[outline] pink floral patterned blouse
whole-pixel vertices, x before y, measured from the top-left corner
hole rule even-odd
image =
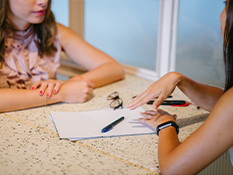
[[[5,43],[6,50],[5,55],[5,61],[2,63],[0,63],[0,88],[28,89],[37,81],[44,80],[52,79],[56,79],[56,73],[57,69],[60,65],[60,55],[61,51],[60,40],[60,36],[59,31],[56,38],[55,45],[57,51],[53,57],[45,57],[47,56],[40,57],[38,54],[38,49],[35,42],[37,38],[33,33],[33,25],[26,31],[8,31]]]

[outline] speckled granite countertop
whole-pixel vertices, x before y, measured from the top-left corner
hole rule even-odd
[[[131,75],[127,75],[125,80],[114,83],[94,90],[95,97],[89,101],[83,104],[58,104],[13,112],[1,113],[0,116],[0,175],[27,175],[31,174],[36,175],[59,175],[63,174],[72,175],[117,175],[121,174],[128,175],[136,175],[159,174],[157,154],[157,138],[156,134],[148,135],[128,136],[85,140],[73,142],[65,140],[60,140],[56,132],[53,124],[49,118],[50,111],[79,111],[94,110],[109,107],[109,101],[106,100],[107,95],[117,90],[125,105],[130,101],[132,97],[141,93],[153,82],[151,81],[142,79]],[[194,131],[198,128],[208,115],[208,112],[201,109],[198,110],[193,104],[187,107],[178,107],[162,106],[161,108],[166,110],[172,114],[177,114],[180,127],[179,139],[182,141]],[[173,99],[187,99],[177,88],[173,94]],[[150,106],[143,105],[144,109],[150,109]]]

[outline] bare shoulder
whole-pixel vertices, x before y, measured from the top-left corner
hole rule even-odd
[[[57,23],[57,26],[59,31],[62,35],[72,33],[72,31],[67,27],[59,23]]]
[[[78,42],[79,43],[83,42],[82,41],[80,37],[74,32],[69,28],[61,24],[57,23],[58,29],[61,35],[61,43],[63,48],[68,47],[70,47],[70,45],[73,45]],[[76,46],[78,45],[80,44],[76,44]]]

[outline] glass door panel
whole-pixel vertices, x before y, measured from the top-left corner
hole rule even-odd
[[[223,1],[215,0],[180,0],[179,12],[178,21],[177,46],[176,55],[176,64],[175,69],[179,72],[184,74],[196,80],[218,86],[223,87],[224,85],[225,78],[222,45],[222,38],[220,32],[220,23],[219,16],[224,7]]]

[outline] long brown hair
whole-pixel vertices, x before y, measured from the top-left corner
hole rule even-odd
[[[229,0],[228,2],[227,0],[227,5],[226,12],[227,12],[225,29],[224,32],[224,43],[223,48],[225,67],[225,72],[226,76],[225,83],[225,91],[226,91],[232,87],[233,87],[233,0]]]
[[[41,56],[45,55],[50,56],[54,55],[54,54],[57,50],[55,46],[54,45],[55,38],[57,33],[57,27],[54,15],[51,10],[51,6],[52,0],[49,0],[44,19],[42,23],[38,24],[31,24],[34,25],[34,32],[38,39],[37,39],[36,43],[38,48],[39,54]],[[1,63],[4,59],[5,51],[5,43],[6,31],[11,27],[9,19],[7,17],[7,13],[9,9],[9,4],[8,0],[0,0],[0,61]]]

